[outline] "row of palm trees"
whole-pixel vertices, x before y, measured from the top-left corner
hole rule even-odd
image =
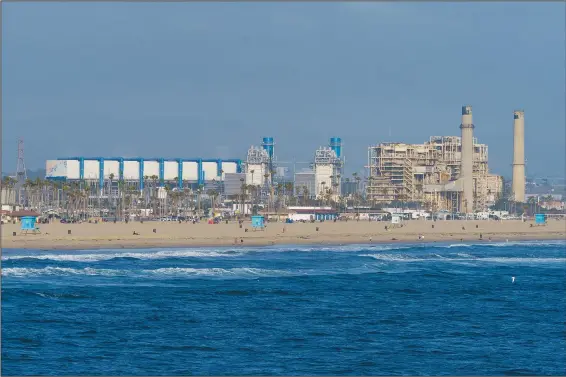
[[[3,203],[7,204],[17,204],[26,209],[34,210],[40,213],[50,210],[56,210],[64,209],[68,217],[78,216],[84,217],[97,215],[101,216],[105,213],[114,213],[116,217],[122,218],[132,214],[140,213],[142,209],[149,208],[153,214],[161,214],[178,213],[181,207],[188,208],[195,202],[200,210],[201,196],[204,192],[204,186],[200,185],[196,190],[187,189],[173,190],[169,185],[162,188],[166,193],[165,197],[159,197],[158,180],[155,176],[146,177],[147,185],[143,191],[134,185],[122,180],[116,182],[112,174],[102,188],[92,182],[84,181],[56,181],[37,179],[33,180],[29,179],[19,186],[16,179],[7,176],[2,178],[2,188],[14,195],[6,196],[15,198],[15,203]],[[208,190],[208,195],[215,198],[219,195],[216,190]],[[195,201],[194,195],[198,195]]]
[[[120,179],[116,180],[114,174],[110,175],[101,188],[97,182],[83,180],[79,181],[58,181],[37,179],[33,180],[29,179],[19,186],[15,178],[5,176],[2,180],[2,187],[17,192],[18,202],[22,207],[35,210],[41,213],[50,209],[56,210],[63,209],[68,216],[100,216],[104,213],[113,213],[118,217],[124,217],[130,214],[141,214],[141,209],[150,209],[154,215],[164,216],[170,214],[177,214],[183,211],[191,211],[195,214],[202,213],[203,207],[202,195],[207,195],[207,202],[214,212],[221,194],[218,186],[213,180],[212,187],[205,191],[204,185],[200,185],[195,188],[174,188],[166,183],[162,189],[159,177],[155,175],[143,177],[144,188],[141,192],[137,185]],[[335,194],[340,176],[331,177],[331,187],[326,187],[318,199],[312,200],[308,187],[304,186],[295,188],[293,182],[274,183],[266,193],[262,186],[245,184],[242,179],[242,189],[240,195],[229,198],[243,202],[250,201],[253,207],[257,207],[262,199],[267,199],[268,210],[279,210],[291,205],[328,204],[337,207],[341,205],[360,205],[363,201],[362,195],[356,194],[349,201]],[[346,177],[345,182],[355,181],[358,192],[361,179],[357,173],[352,173],[352,179]],[[267,181],[270,175],[268,172],[264,177]],[[163,190],[166,195],[160,195]]]

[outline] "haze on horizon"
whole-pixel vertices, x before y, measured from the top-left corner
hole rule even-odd
[[[274,136],[279,160],[312,160],[316,147],[327,144],[330,136],[342,137],[347,158],[346,172],[365,171],[368,145],[386,141],[421,143],[433,135],[458,135],[462,104],[472,104],[476,138],[489,145],[489,166],[492,173],[511,176],[513,109],[525,109],[527,175],[565,176],[565,3],[390,3],[190,3],[181,3],[2,3],[2,172],[15,172],[18,137],[24,137],[27,169],[44,168],[45,160],[68,156],[114,156],[244,158],[249,145],[259,145],[262,136]]]

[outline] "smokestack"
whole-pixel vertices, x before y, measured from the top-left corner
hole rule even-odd
[[[462,106],[462,121],[460,126],[461,132],[461,157],[460,178],[463,184],[462,207],[464,213],[473,213],[474,198],[473,193],[473,132],[474,126],[472,120],[472,106]]]
[[[524,144],[524,111],[516,110],[514,113],[514,125],[513,132],[514,140],[513,163],[513,169],[512,190],[515,202],[525,202],[525,167]]]

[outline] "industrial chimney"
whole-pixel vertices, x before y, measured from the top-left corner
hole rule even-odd
[[[474,126],[472,120],[472,107],[468,105],[462,107],[461,136],[461,157],[460,178],[462,181],[463,186],[462,207],[464,213],[473,213],[474,198],[473,191],[473,132]]]
[[[514,197],[513,200],[517,202],[525,202],[525,167],[524,144],[524,111],[516,110],[514,113],[514,124],[513,133],[514,139],[513,166],[512,192]]]

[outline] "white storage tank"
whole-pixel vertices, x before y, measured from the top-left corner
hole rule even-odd
[[[225,179],[225,175],[226,173],[233,174],[237,173],[237,163],[233,162],[223,162],[222,164],[222,168],[223,172],[222,177],[223,181]]]
[[[80,164],[79,160],[64,160],[67,166],[67,179],[72,180],[76,180],[80,179]]]
[[[131,181],[138,181],[140,177],[139,176],[139,161],[124,161],[124,180]]]
[[[46,178],[67,178],[67,161],[63,160],[46,160]]]
[[[183,175],[182,179],[185,181],[197,181],[198,179],[198,162],[194,161],[184,161],[183,164]]]
[[[111,174],[113,174],[113,178],[114,180],[118,180],[120,179],[119,170],[119,161],[108,160],[104,160],[104,179],[109,179]]]
[[[165,161],[164,164],[164,179],[167,181],[172,181],[178,179],[179,173],[178,169],[179,165],[178,162],[174,161]]]
[[[217,162],[204,162],[202,163],[203,167],[204,177],[205,181],[210,181],[214,179],[218,180],[219,179],[218,174],[218,166]]]
[[[85,158],[84,163],[84,179],[87,180],[98,180],[100,172],[99,167],[100,164],[98,160],[86,160]]]
[[[160,177],[159,166],[159,161],[153,160],[145,160],[144,163],[144,168],[143,175],[149,177],[155,176]]]

